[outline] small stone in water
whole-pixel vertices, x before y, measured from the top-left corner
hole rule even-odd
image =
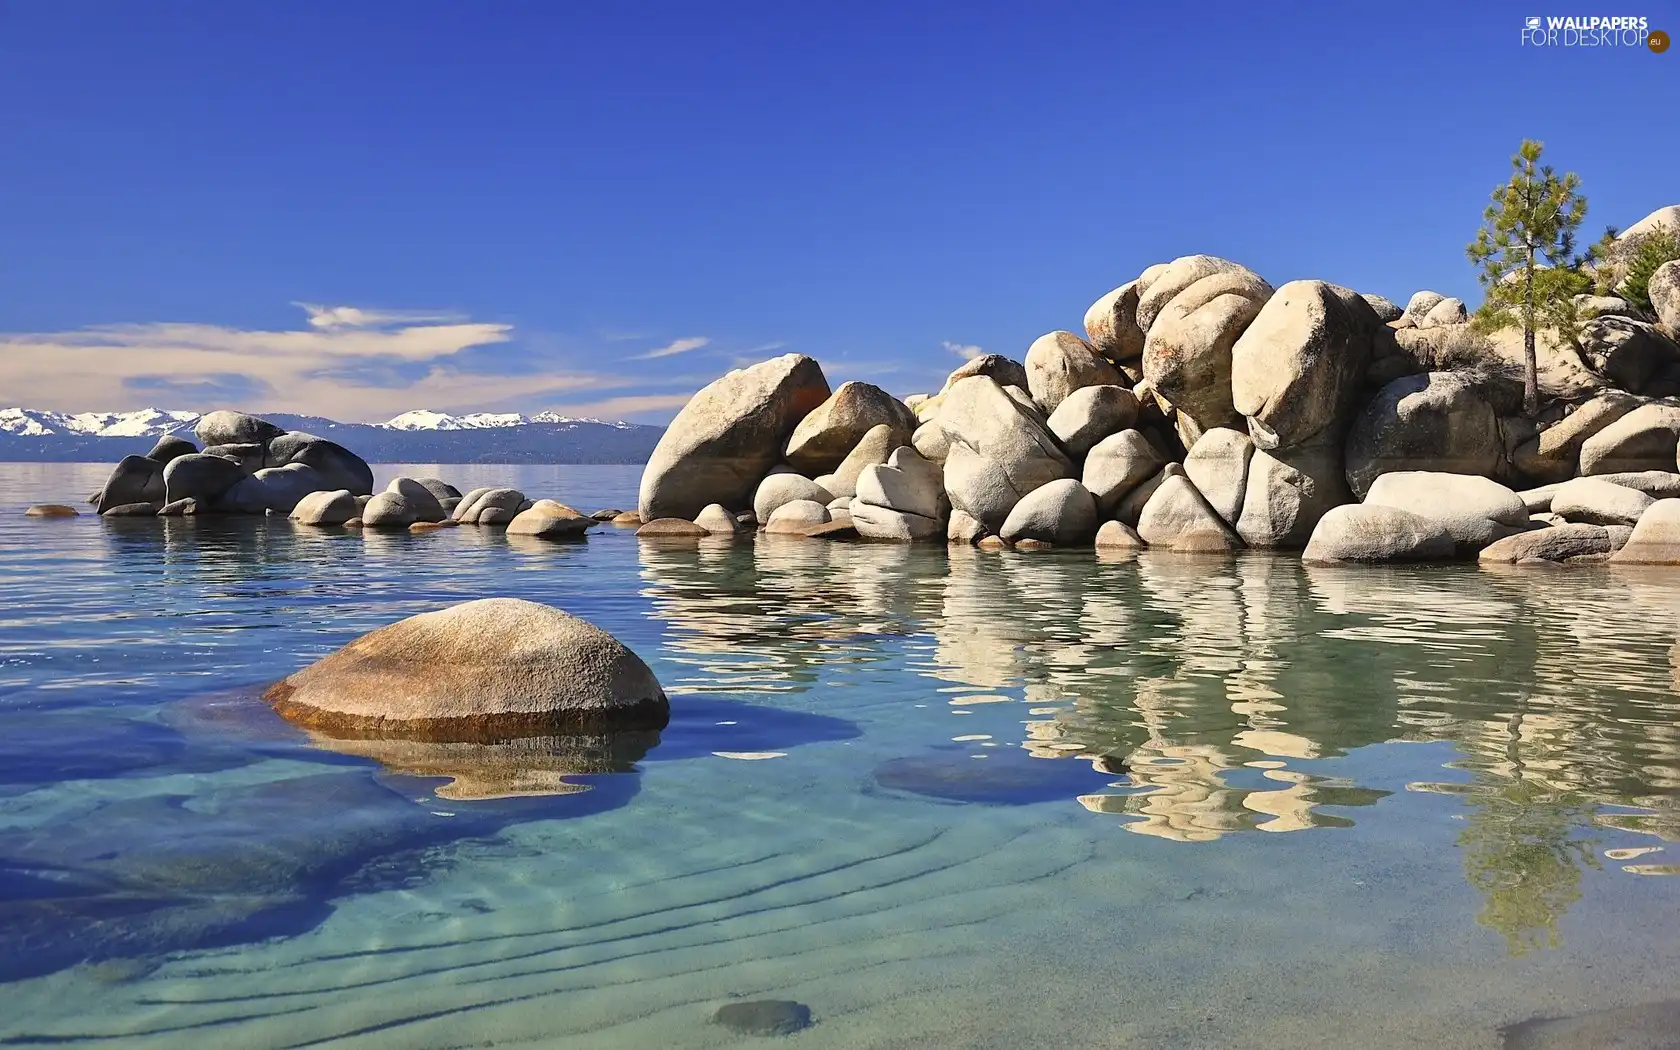
[[[812,1022],[810,1007],[797,1002],[786,1000],[758,1000],[725,1004],[713,1015],[713,1022],[742,1034],[761,1036],[790,1035],[810,1026]]]

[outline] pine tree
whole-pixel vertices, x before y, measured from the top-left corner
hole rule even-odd
[[[1572,297],[1591,285],[1574,253],[1574,236],[1586,214],[1587,200],[1578,191],[1581,179],[1573,172],[1559,177],[1552,167],[1539,165],[1543,143],[1525,139],[1512,160],[1513,173],[1509,182],[1496,188],[1484,215],[1484,224],[1467,250],[1468,258],[1482,269],[1477,278],[1486,289],[1486,299],[1477,316],[1484,328],[1519,323],[1524,331],[1524,408],[1530,416],[1538,412],[1539,402],[1536,331],[1543,327],[1555,327],[1564,338],[1577,339],[1580,325]]]
[[[1639,238],[1627,268],[1626,275],[1617,289],[1622,298],[1647,313],[1654,311],[1647,288],[1653,272],[1667,262],[1680,257],[1680,240],[1672,233],[1665,230],[1656,230]]]

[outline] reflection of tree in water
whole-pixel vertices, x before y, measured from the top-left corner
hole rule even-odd
[[[1534,781],[1521,779],[1499,782],[1480,776],[1466,793],[1466,826],[1459,836],[1467,882],[1485,897],[1477,921],[1503,935],[1512,955],[1559,945],[1557,923],[1566,910],[1580,898],[1582,869],[1599,867],[1594,840],[1577,837],[1593,822],[1597,805],[1574,793],[1557,791]]]

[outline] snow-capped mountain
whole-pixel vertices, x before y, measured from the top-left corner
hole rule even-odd
[[[200,417],[198,413],[185,411],[169,411],[152,408],[120,413],[90,412],[71,414],[21,408],[0,408],[0,431],[20,436],[44,436],[69,434],[105,437],[154,437],[184,429],[190,430]]]
[[[474,413],[458,416],[424,409],[403,413],[377,426],[399,430],[459,430],[510,427],[534,424],[561,425],[587,423],[622,428],[634,426],[623,422],[610,422],[592,418],[568,417],[552,411],[545,411],[530,416],[514,413]]]
[[[0,409],[0,432],[22,437],[36,437],[77,435],[95,437],[157,437],[179,431],[190,431],[200,418],[200,413],[150,408],[127,412],[88,412],[72,414],[15,407]],[[402,431],[449,431],[514,427],[534,424],[557,425],[595,424],[621,429],[634,429],[634,424],[564,416],[551,410],[528,416],[515,413],[472,413],[458,416],[422,409],[403,413],[387,421],[371,425],[379,428]]]
[[[549,410],[528,416],[510,413],[473,413],[459,416],[419,409],[377,424],[343,423],[320,417],[265,412],[265,418],[287,430],[304,431],[337,441],[375,463],[644,463],[664,430],[659,427],[573,418]],[[192,431],[200,417],[196,412],[149,409],[118,413],[65,413],[17,408],[0,409],[0,461],[108,462],[147,452],[158,437],[174,432],[193,440]]]

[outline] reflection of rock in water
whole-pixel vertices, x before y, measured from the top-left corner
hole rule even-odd
[[[949,801],[1001,805],[1019,805],[1050,801],[1070,801],[1086,793],[1110,787],[1120,771],[1100,772],[1088,761],[1036,758],[1019,748],[996,748],[984,752],[984,757],[976,757],[967,749],[941,749],[887,761],[874,770],[874,782],[883,788]]]
[[[1503,1050],[1680,1050],[1680,1001],[1665,1001],[1636,1006],[1610,1009],[1561,1018],[1538,1018],[1511,1025],[1501,1030]]]
[[[310,734],[315,745],[332,751],[372,759],[391,772],[413,776],[450,778],[450,783],[434,791],[438,797],[461,801],[512,797],[574,794],[589,790],[590,785],[566,778],[594,774],[627,773],[659,742],[660,732],[651,730],[591,735],[531,737],[487,743],[446,742],[382,739],[350,739]]]

